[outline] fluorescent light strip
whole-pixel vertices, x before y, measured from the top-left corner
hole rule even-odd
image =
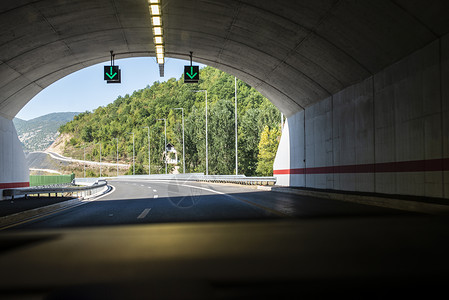
[[[160,4],[160,0],[148,0],[149,6],[149,10],[151,14],[151,22],[153,27],[154,45],[155,43],[157,63],[163,66],[164,62],[164,48],[163,41],[164,43],[163,36],[162,21],[161,14],[162,12]]]

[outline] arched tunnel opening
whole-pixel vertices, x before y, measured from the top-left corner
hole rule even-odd
[[[448,192],[447,99],[445,86],[446,66],[446,34],[449,27],[442,14],[447,4],[442,1],[426,4],[397,1],[366,2],[338,1],[284,1],[280,4],[261,1],[192,1],[161,1],[165,57],[186,58],[192,50],[196,61],[221,69],[247,83],[262,93],[287,116],[288,133],[284,137],[273,169],[280,185],[325,189],[445,198]],[[22,156],[15,150],[16,138],[10,121],[32,96],[56,80],[76,70],[106,60],[111,49],[125,57],[156,55],[148,1],[105,1],[26,1],[20,4],[7,1],[2,4],[1,11],[3,45],[0,51],[2,136],[3,135],[1,186],[20,185],[27,182]]]
[[[51,116],[47,118],[66,118],[62,127],[56,128],[60,134],[57,139],[50,142],[39,135],[31,137],[32,132],[21,130],[30,127],[15,119],[19,136],[26,152],[30,175],[43,175],[45,170],[67,174],[74,173],[76,178],[89,177],[106,177],[122,175],[168,174],[202,173],[209,175],[224,175],[271,176],[274,157],[281,133],[281,113],[265,98],[247,84],[230,75],[211,67],[201,65],[199,84],[184,83],[183,70],[190,62],[170,58],[165,64],[165,77],[160,78],[157,72],[157,65],[152,58],[133,58],[129,59],[117,59],[115,63],[122,69],[122,84],[109,85],[103,82],[103,68],[107,61],[79,71],[53,84],[32,100],[30,107],[25,107],[18,116],[38,116],[63,110],[71,112]],[[164,140],[173,147],[168,155],[164,150]],[[59,156],[67,157],[63,164],[57,164]],[[266,150],[259,155],[260,142]],[[206,129],[206,101],[208,125]],[[165,162],[168,158],[169,162],[165,171]]]
[[[198,62],[216,67],[244,81],[262,93],[288,117],[288,133],[283,140],[273,169],[280,185],[443,198],[447,197],[447,99],[444,84],[446,73],[446,34],[449,27],[442,14],[447,3],[438,1],[422,8],[420,2],[384,1],[373,3],[342,1],[285,1],[278,3],[263,1],[161,1],[161,11],[164,28],[164,48],[166,57],[186,58],[192,50]],[[33,1],[16,4],[6,1],[1,9],[3,47],[1,51],[2,97],[0,106],[4,139],[2,182],[4,186],[27,181],[20,155],[10,146],[17,143],[9,120],[38,92],[59,78],[83,67],[107,60],[110,48],[123,57],[156,55],[148,1],[105,1],[84,1]]]
[[[18,299],[33,298],[137,298],[186,299],[297,298],[364,297],[368,298],[431,297],[446,292],[448,260],[447,201],[449,194],[449,36],[448,1],[400,0],[359,1],[353,0],[228,0],[24,0],[0,1],[0,191],[29,186],[28,170],[12,119],[32,97],[61,78],[89,66],[108,61],[112,49],[118,58],[155,57],[161,73],[167,68],[165,58],[188,59],[192,51],[195,62],[219,69],[258,91],[285,115],[286,120],[273,165],[276,186],[256,188],[203,182],[211,178],[192,181],[182,177],[149,180],[136,177],[119,178],[109,185],[101,181],[83,182],[100,194],[85,193],[63,207],[56,206],[33,215],[10,215],[0,221],[0,264],[3,270],[0,282],[0,296]],[[155,114],[158,131],[161,139],[164,122],[162,115]],[[0,202],[2,209],[20,203],[16,198]],[[206,95],[199,92],[192,97],[199,99]],[[83,137],[90,139],[88,128]],[[365,205],[368,200],[376,206]]]

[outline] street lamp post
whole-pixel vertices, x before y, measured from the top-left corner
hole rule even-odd
[[[100,163],[99,161],[100,169],[100,177],[102,177],[102,164],[101,149],[101,143],[102,142],[98,143],[100,146]]]
[[[151,175],[151,169],[150,156],[151,158],[150,153],[150,128],[149,126],[145,126],[142,128],[147,128],[148,130],[148,153],[149,159],[148,157],[149,167],[149,173],[147,174]]]
[[[164,145],[165,153],[165,174],[167,174],[167,147],[166,130],[166,120],[165,118],[163,119],[156,119],[159,120],[163,120],[164,122],[164,132],[165,138],[164,142],[165,141]]]
[[[237,80],[235,76],[235,175],[238,175],[238,148],[237,123]]]
[[[133,136],[133,175],[135,175],[135,153],[134,138],[134,132],[131,132],[127,134],[132,134]]]
[[[184,133],[184,109],[182,108],[172,108],[175,110],[181,110],[182,112],[182,125],[183,135],[182,133],[183,141],[183,172],[185,175],[185,150]]]
[[[119,165],[118,160],[118,138],[115,138],[117,142],[117,146],[116,157],[117,167],[116,165],[117,173],[117,178],[118,176]]]
[[[205,122],[206,128],[206,175],[208,175],[208,129],[207,106],[207,90],[197,90],[193,92],[205,92],[205,107],[206,109],[205,116],[206,124]]]
[[[84,178],[86,178],[85,171],[86,162],[85,157],[85,150],[86,146],[87,145],[83,144],[83,153],[84,151],[83,156],[83,174]]]

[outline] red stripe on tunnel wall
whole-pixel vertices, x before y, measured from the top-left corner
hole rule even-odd
[[[28,182],[14,182],[12,183],[0,183],[0,189],[17,188],[25,187],[29,187],[30,185],[30,183]]]
[[[393,162],[387,163],[369,164],[351,165],[335,166],[321,167],[301,168],[289,169],[273,170],[273,175],[302,174],[322,174],[345,173],[378,173],[401,172],[417,172],[440,171],[449,171],[449,158],[445,158],[443,159],[421,160],[413,161]]]

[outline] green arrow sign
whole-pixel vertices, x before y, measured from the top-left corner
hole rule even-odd
[[[197,72],[194,73],[193,68],[193,66],[192,65],[190,69],[191,69],[190,73],[186,73],[186,75],[190,77],[190,79],[193,79],[197,74]]]
[[[199,66],[184,66],[184,83],[198,83],[199,79]]]
[[[110,73],[105,73],[105,75],[106,75],[111,79],[113,79],[117,74],[117,72],[114,72],[113,74],[113,68],[111,65],[110,69]]]
[[[111,81],[118,81],[120,80],[119,75],[119,66],[104,66],[104,80]]]

